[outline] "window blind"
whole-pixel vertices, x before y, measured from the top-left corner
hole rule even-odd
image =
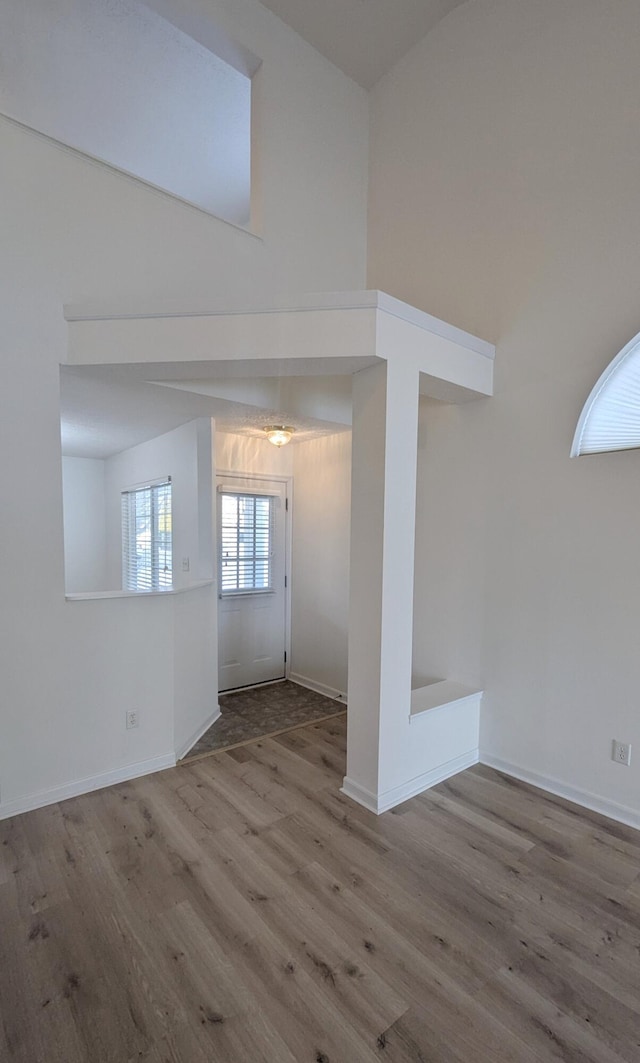
[[[640,334],[629,342],[609,365],[595,385],[582,411],[574,438],[571,453],[572,457],[582,454],[613,451],[640,447]]]
[[[127,590],[142,591],[164,590],[172,588],[172,503],[171,483],[168,479],[162,482],[143,486],[123,492],[121,497],[122,511],[122,546],[123,588]]]
[[[268,591],[272,589],[272,552],[274,500],[272,496],[221,492],[220,563],[220,591],[222,595],[235,593]]]

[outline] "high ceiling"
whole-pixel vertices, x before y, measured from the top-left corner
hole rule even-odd
[[[447,14],[466,0],[261,0],[261,2],[340,69],[365,88],[369,89],[419,40],[433,28]]]
[[[218,430],[261,436],[261,425],[280,420],[296,422],[296,442],[345,429],[350,423],[350,398],[343,388],[347,380],[333,380],[328,392],[325,384],[317,392],[306,379],[303,386],[277,395],[262,387],[263,394],[250,394],[244,381],[236,388],[195,380],[150,382],[142,377],[135,379],[123,369],[63,368],[60,406],[64,455],[104,458],[200,416],[215,417]],[[347,75],[369,90],[408,50],[450,12],[466,0],[280,0],[260,0],[270,10]],[[158,6],[157,0],[146,0],[153,8]],[[165,0],[159,0],[163,13]]]

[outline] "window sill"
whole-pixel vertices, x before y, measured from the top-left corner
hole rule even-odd
[[[427,685],[412,690],[409,720],[411,724],[425,717],[431,711],[460,704],[469,700],[482,697],[483,692],[449,680],[435,680]]]
[[[186,593],[192,590],[213,585],[215,581],[210,579],[206,580],[195,581],[185,587],[167,589],[162,591],[129,591],[125,590],[113,591],[94,591],[65,594],[65,601],[78,601],[123,598],[150,598],[163,597]]]

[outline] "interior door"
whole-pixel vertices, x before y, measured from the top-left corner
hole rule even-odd
[[[223,691],[284,678],[286,637],[286,484],[282,482],[224,476],[218,476],[217,481],[218,575],[219,691]]]

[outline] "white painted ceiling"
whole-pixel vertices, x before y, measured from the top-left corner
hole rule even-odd
[[[371,88],[412,46],[423,37],[447,14],[466,0],[260,0],[264,5],[351,78],[367,89]]]
[[[153,367],[154,375],[166,377],[161,381],[148,381],[149,366],[61,367],[61,430],[63,455],[104,459],[199,417],[214,417],[217,431],[260,437],[269,446],[261,428],[272,423],[292,424],[295,428],[294,442],[303,442],[312,438],[347,430],[351,421],[351,375],[305,379],[299,378],[226,379],[203,378],[204,363],[198,363],[199,379],[190,379],[194,366],[183,363]]]

